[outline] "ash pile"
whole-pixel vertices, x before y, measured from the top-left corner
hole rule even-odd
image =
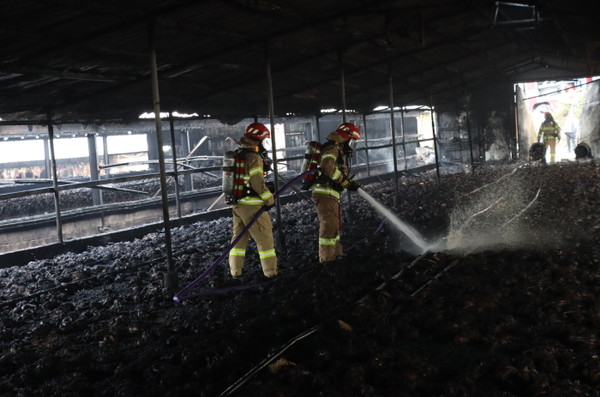
[[[164,290],[163,275],[166,266],[163,235],[157,232],[132,241],[121,242],[0,269],[0,352],[0,396],[318,396],[595,396],[600,388],[600,343],[597,332],[600,325],[600,168],[593,163],[582,164],[501,166],[479,169],[471,174],[443,175],[438,183],[433,175],[400,178],[398,198],[390,181],[371,183],[363,188],[431,241],[440,243],[437,250],[418,255],[408,253],[409,241],[355,194],[344,201],[342,239],[348,255],[326,267],[317,263],[317,222],[312,203],[305,201],[283,205],[281,223],[274,225],[285,235],[285,246],[277,247],[281,274],[273,281],[264,280],[254,246],[249,247],[242,279],[232,281],[226,264],[217,267],[198,288],[198,296],[176,304]],[[190,283],[220,257],[231,238],[231,218],[223,218],[173,229],[171,237],[181,284]]]

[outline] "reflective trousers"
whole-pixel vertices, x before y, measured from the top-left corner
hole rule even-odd
[[[315,201],[316,209],[319,221],[319,242],[318,249],[320,262],[328,262],[333,261],[344,254],[340,240],[341,225],[340,208],[340,204],[338,199],[328,195],[314,194],[313,197]]]
[[[544,140],[545,145],[549,148],[550,154],[550,162],[554,163],[556,160],[556,151],[557,139],[552,137]]]
[[[267,210],[261,214],[257,220],[235,245],[231,250],[229,254],[229,259],[230,271],[232,276],[238,276],[242,274],[248,240],[251,238],[256,242],[263,274],[267,277],[272,277],[277,275],[277,259],[274,246],[273,229],[272,222]],[[232,207],[233,215],[233,235],[231,242],[239,235],[254,216],[262,207],[261,206],[236,204]]]

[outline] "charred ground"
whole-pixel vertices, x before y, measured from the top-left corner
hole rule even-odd
[[[175,304],[163,286],[164,258],[162,233],[150,234],[142,238],[32,262],[25,266],[0,269],[2,315],[0,325],[0,394],[4,396],[216,396],[220,395],[259,396],[597,396],[600,385],[600,343],[596,332],[600,324],[600,200],[599,167],[593,163],[582,164],[501,166],[478,170],[474,173],[443,175],[439,184],[431,175],[400,179],[400,197],[394,198],[393,184],[386,180],[364,188],[432,241],[446,242],[445,237],[460,235],[451,248],[418,256],[406,252],[410,244],[355,194],[345,208],[343,240],[349,255],[335,263],[324,267],[316,262],[317,223],[311,202],[288,203],[282,210],[282,228],[286,248],[279,247],[280,275],[275,282],[265,282],[251,246],[241,282],[231,281],[224,263],[197,286],[198,297]],[[182,287],[195,279],[221,255],[231,236],[229,218],[173,229],[173,241]],[[215,293],[233,287],[225,294]]]

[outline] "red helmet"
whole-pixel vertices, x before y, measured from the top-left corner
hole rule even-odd
[[[246,127],[246,131],[244,135],[245,136],[257,139],[261,141],[265,139],[270,137],[270,132],[268,128],[262,123],[254,122]]]
[[[342,123],[336,130],[342,138],[346,139],[349,138],[357,140],[360,138],[360,132],[359,130],[354,124],[350,123]]]

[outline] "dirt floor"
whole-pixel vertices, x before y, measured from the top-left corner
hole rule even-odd
[[[230,280],[226,263],[217,263],[231,236],[230,217],[173,229],[174,254],[179,273],[179,290],[201,279],[178,304],[164,287],[165,260],[162,233],[150,234],[142,238],[32,262],[25,266],[0,269],[0,396],[78,396],[412,396],[600,396],[600,168],[595,164],[525,164],[489,167],[470,173],[442,175],[438,184],[434,174],[400,178],[396,197],[393,182],[381,180],[363,188],[437,247],[421,255],[409,239],[354,192],[344,203],[343,240],[348,256],[324,267],[316,259],[318,225],[310,200],[284,205],[277,233],[280,274],[274,282],[265,280],[260,270],[254,245],[250,247],[242,279]]]

